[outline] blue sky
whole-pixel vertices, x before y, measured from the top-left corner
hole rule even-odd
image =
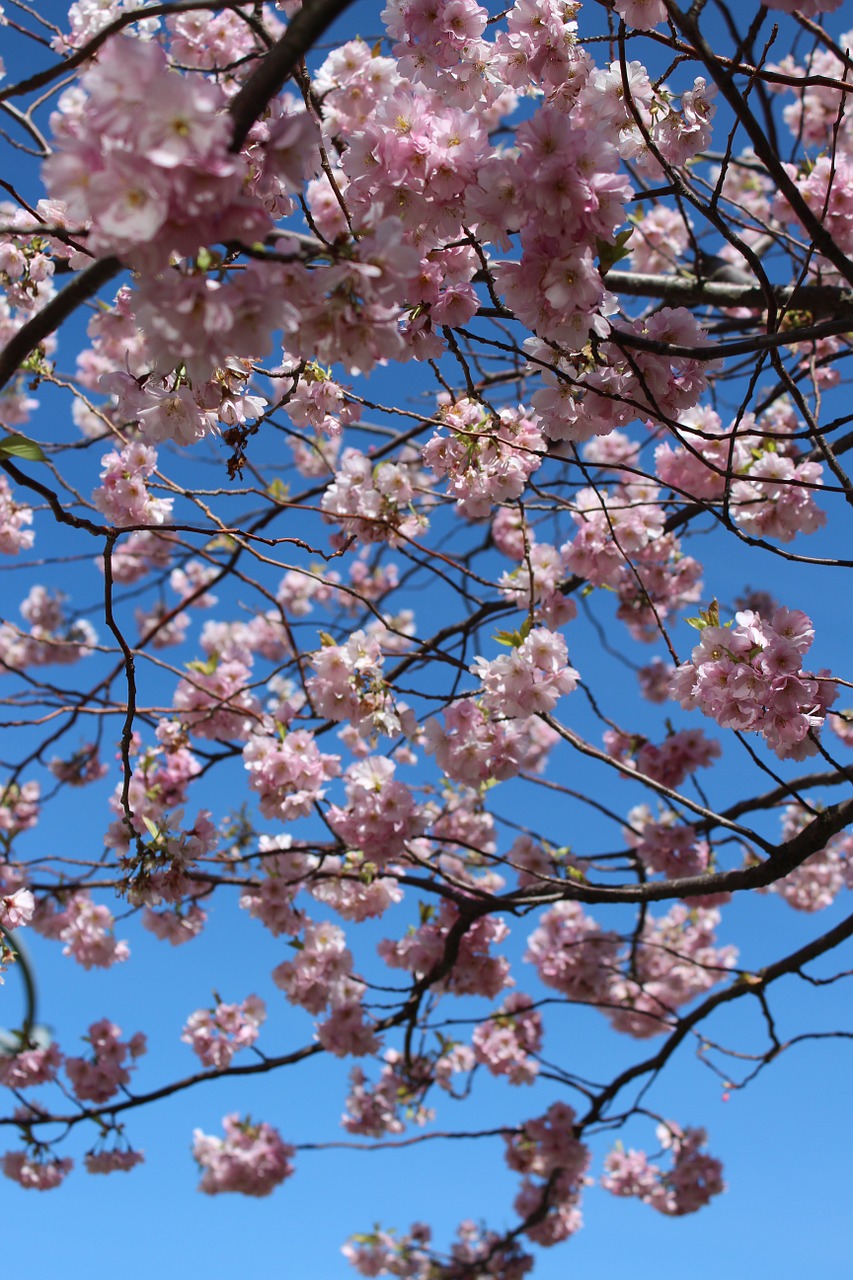
[[[349,1232],[369,1230],[375,1221],[403,1229],[416,1218],[433,1223],[437,1240],[444,1244],[462,1217],[484,1218],[493,1226],[509,1225],[516,1180],[503,1164],[501,1139],[430,1143],[397,1152],[300,1152],[294,1177],[265,1200],[195,1194],[196,1173],[189,1151],[193,1127],[217,1133],[221,1116],[236,1108],[277,1124],[288,1142],[338,1139],[334,1121],[342,1108],[344,1064],[315,1062],[261,1080],[215,1082],[147,1109],[129,1120],[128,1135],[146,1151],[146,1163],[131,1174],[97,1178],[77,1172],[47,1197],[2,1182],[4,1212],[25,1241],[39,1241],[24,1263],[27,1280],[89,1274],[94,1259],[99,1270],[118,1266],[126,1280],[182,1272],[222,1280],[249,1265],[275,1280],[314,1274],[334,1280],[352,1273],[337,1251]],[[797,1276],[809,1268],[828,1280],[848,1275],[849,1108],[845,1105],[849,1044],[802,1046],[785,1055],[746,1091],[723,1103],[719,1084],[685,1052],[653,1095],[667,1116],[708,1126],[712,1151],[723,1158],[729,1191],[693,1218],[671,1221],[634,1202],[619,1202],[595,1187],[584,1196],[585,1229],[564,1245],[538,1254],[536,1277],[557,1280],[567,1274],[598,1280],[621,1280],[627,1264],[637,1280],[683,1270],[697,1280],[715,1280],[720,1274]],[[274,948],[261,929],[235,911],[195,943],[175,953],[131,932],[135,959],[122,969],[81,977],[45,943],[35,947],[44,1015],[67,1048],[80,1023],[105,1013],[120,1020],[126,1034],[142,1026],[152,1032],[152,1051],[140,1068],[137,1088],[190,1071],[194,1059],[177,1037],[187,1011],[205,1002],[214,979],[227,999],[258,991],[267,997],[280,1034],[261,1040],[268,1051],[293,1042],[286,1030],[304,1016],[286,1008],[267,978]],[[471,1104],[441,1104],[437,1125],[473,1129],[512,1122],[547,1106],[560,1095],[547,1083],[528,1091],[481,1080],[482,1092]],[[565,1061],[582,1058],[607,1070],[616,1054],[637,1048],[603,1032],[591,1011],[554,1021],[546,1046],[553,1058],[566,1046]],[[842,993],[832,988],[807,1010],[799,987],[787,980],[779,1027],[833,1027],[844,1012]],[[791,912],[771,901],[767,913],[792,943]],[[753,1039],[736,1013],[729,1028],[742,1046]],[[650,1134],[632,1129],[637,1146]]]

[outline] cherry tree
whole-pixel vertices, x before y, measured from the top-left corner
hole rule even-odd
[[[340,1093],[317,1100],[363,1146],[416,1140],[437,1113],[447,1133],[465,1131],[463,1104],[488,1075],[530,1097],[528,1119],[490,1130],[518,1184],[511,1226],[462,1220],[456,1241],[376,1228],[343,1246],[360,1274],[515,1280],[581,1227],[584,1192],[593,1182],[670,1217],[696,1212],[724,1189],[723,1157],[696,1117],[657,1108],[671,1063],[694,1050],[727,1091],[744,1089],[784,1052],[822,1032],[781,1036],[774,1013],[781,977],[819,986],[841,977],[853,921],[832,904],[853,881],[850,682],[831,666],[837,640],[813,620],[818,596],[843,597],[842,522],[853,497],[843,458],[853,443],[844,385],[853,329],[853,70],[836,0],[680,7],[672,0],[519,0],[502,10],[469,0],[400,0],[348,14],[348,0],[231,4],[75,0],[59,23],[5,0],[1,102],[7,153],[0,220],[0,551],[6,573],[0,641],[4,737],[0,801],[0,953],[8,991],[22,983],[25,1017],[0,1043],[5,1176],[42,1191],[72,1176],[130,1171],[143,1160],[146,1110],[172,1094],[231,1078],[245,1103],[192,1141],[201,1192],[267,1196],[298,1171],[300,1154],[276,1115],[257,1117],[252,1080],[327,1056],[343,1060]],[[66,1043],[49,1034],[51,991],[37,1009],[29,933],[61,949],[72,972],[135,964],[126,935],[149,931],[167,976],[180,947],[243,912],[279,949],[249,989],[231,989],[226,946],[209,1007],[189,1006],[178,1032],[135,1026],[133,1008],[110,1009]],[[731,915],[745,904],[759,937],[773,895],[816,920],[808,939],[744,968]],[[580,1074],[561,1027],[582,1006],[595,1010],[630,1064],[594,1081]],[[733,1001],[752,1009],[764,1040],[757,1052],[716,1038],[715,1015]],[[158,1075],[157,1050],[168,1033],[187,1046],[183,1076]],[[265,1030],[271,1000],[289,1013]]]

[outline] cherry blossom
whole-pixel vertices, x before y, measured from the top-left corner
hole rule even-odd
[[[117,1171],[128,1172],[144,1161],[144,1154],[140,1151],[115,1149],[110,1151],[92,1152],[87,1153],[84,1161],[87,1172],[94,1174],[106,1174]]]
[[[383,867],[387,861],[404,855],[407,842],[423,833],[427,822],[424,812],[416,803],[409,788],[395,777],[395,764],[384,757],[372,757],[354,764],[347,771],[347,808],[332,806],[328,813],[328,820],[333,829],[352,847],[361,851],[367,859]]]
[[[236,1113],[223,1118],[224,1138],[216,1138],[197,1129],[194,1134],[193,1155],[203,1173],[198,1189],[209,1195],[233,1192],[259,1197],[268,1195],[293,1173],[292,1157],[295,1149],[284,1142],[273,1127],[263,1122],[256,1124],[249,1119],[241,1120]]]
[[[268,817],[279,817],[285,821],[311,812],[315,803],[325,796],[324,783],[338,774],[340,769],[339,757],[322,753],[307,730],[295,730],[288,733],[280,730],[280,736],[251,733],[243,750],[245,765],[250,774],[250,786],[260,794],[260,810]]]
[[[510,931],[503,920],[489,918],[475,921],[464,933],[460,941],[457,961],[448,977],[439,981],[439,989],[446,990],[456,995],[475,994],[494,997],[509,983],[509,964],[504,957],[490,955],[489,948],[494,944],[500,944]],[[433,918],[430,914],[418,930],[400,940],[385,939],[379,945],[379,953],[390,967],[407,969],[420,977],[425,977],[441,958],[445,938],[458,919],[458,911],[445,901]]]
[[[573,1234],[583,1224],[577,1204],[590,1158],[588,1150],[574,1135],[575,1112],[566,1103],[554,1103],[545,1115],[525,1122],[519,1134],[507,1139],[506,1159],[510,1168],[525,1175],[514,1207],[525,1218],[539,1208],[538,1221],[525,1230],[528,1237],[541,1245],[551,1246]],[[534,1177],[545,1181],[535,1183]]]
[[[27,528],[32,522],[32,512],[30,508],[13,500],[11,490],[5,476],[0,476],[0,553],[7,555],[14,555],[33,546],[35,534],[31,529]]]
[[[54,909],[49,900],[42,900],[32,922],[34,928],[45,936],[64,942],[63,954],[73,957],[83,968],[108,968],[129,958],[130,950],[126,942],[115,938],[113,930],[114,918],[106,906],[93,901],[89,894],[78,891],[64,901],[59,910]]]
[[[0,1055],[0,1082],[7,1087],[17,1089],[27,1088],[55,1080],[63,1061],[63,1055],[56,1044],[52,1043],[46,1047],[27,1048],[23,1047],[17,1053]]]
[[[479,657],[470,669],[482,682],[484,707],[494,714],[502,714],[511,718],[525,718],[533,714],[552,711],[561,696],[572,692],[577,686],[579,673],[567,664],[568,654],[564,638],[543,628],[534,628],[511,653],[488,662]]]
[[[708,1203],[711,1197],[725,1190],[721,1162],[703,1151],[707,1137],[704,1129],[683,1129],[672,1121],[658,1127],[658,1137],[663,1149],[670,1152],[673,1163],[670,1172],[665,1172],[649,1160],[644,1152],[617,1147],[606,1159],[602,1185],[616,1196],[634,1196],[658,1211],[669,1216],[682,1216],[696,1211]]]
[[[361,1275],[517,1280],[582,1227],[582,1194],[592,1181],[674,1218],[701,1209],[726,1188],[702,1127],[661,1120],[656,1095],[687,1037],[705,1067],[741,1090],[802,1036],[784,1032],[788,976],[817,961],[824,998],[834,998],[832,954],[846,927],[818,917],[853,885],[848,714],[843,710],[844,548],[849,414],[843,396],[853,250],[853,128],[847,100],[849,34],[811,21],[837,0],[774,0],[741,41],[738,14],[648,0],[515,0],[503,12],[472,0],[388,0],[367,40],[349,37],[343,7],[298,0],[157,12],[135,0],[77,0],[45,27],[35,9],[3,15],[6,67],[29,67],[29,40],[51,46],[54,60],[3,92],[13,164],[0,207],[0,531],[7,602],[0,628],[5,730],[0,812],[0,977],[25,993],[21,1026],[0,1036],[0,1075],[14,1132],[2,1171],[23,1189],[55,1189],[75,1163],[91,1174],[130,1172],[143,1161],[134,1126],[165,1097],[195,1098],[202,1080],[249,1095],[261,1076],[305,1072],[303,1145],[337,1145],[313,1127],[331,1095],[346,1147],[397,1146],[470,1135],[460,1104],[489,1093],[490,1120],[475,1135],[501,1150],[519,1184],[489,1224],[464,1218],[444,1242],[423,1222],[353,1235],[343,1254]],[[119,995],[131,950],[160,953],[178,990],[183,961],[220,967],[169,1028],[148,1028],[165,1057],[180,1039],[181,1072],[134,1083],[147,1040],[94,1011],[79,1054],[50,1040],[56,994],[40,987],[41,952],[51,943]],[[232,1103],[219,1134],[194,1133],[200,1191],[266,1197],[293,1173],[294,1146]],[[776,949],[763,921],[791,906],[804,936]],[[705,1030],[719,1005],[757,1014],[756,1031]],[[597,1023],[603,1046],[592,1074],[575,1057],[579,1030]],[[622,1144],[642,1121],[658,1122],[656,1154]],[[261,1042],[268,1007],[287,1034]],[[235,947],[256,976],[234,985]],[[743,555],[763,574],[744,587]],[[744,928],[750,973],[736,967]]]
[[[118,1041],[122,1029],[105,1019],[90,1025],[87,1038],[92,1050],[93,1058],[66,1057],[64,1066],[75,1095],[81,1101],[103,1103],[114,1095],[121,1086],[129,1083],[131,1068],[126,1064],[129,1056],[132,1063],[146,1052],[146,1037],[141,1033],[137,1033],[127,1042]]]
[[[728,631],[713,620],[701,623],[701,643],[694,648],[690,662],[679,666],[671,679],[670,692],[687,709],[698,707],[722,726],[760,732],[779,757],[801,759],[817,750],[812,734],[823,725],[827,708],[838,694],[831,685],[802,673],[802,660],[812,643],[814,632],[810,619],[802,611],[778,608],[769,621],[747,609],[736,615],[737,626]]]
[[[60,1185],[73,1166],[73,1161],[69,1158],[39,1158],[38,1154],[31,1156],[25,1151],[9,1151],[3,1157],[3,1173],[25,1189],[48,1190],[53,1189]]]
[[[499,1010],[488,1022],[482,1023],[475,1029],[473,1040],[474,1055],[476,1060],[486,1066],[493,1075],[507,1077],[512,1084],[532,1083],[538,1072],[538,1062],[529,1055],[540,1050],[542,1037],[541,1016],[533,1009],[531,998],[519,992],[509,995]]]
[[[250,996],[239,1005],[219,1002],[215,1008],[198,1010],[189,1016],[181,1038],[190,1045],[204,1065],[222,1071],[229,1066],[236,1052],[253,1044],[257,1038],[260,1026],[266,1018],[265,1003],[256,996]]]

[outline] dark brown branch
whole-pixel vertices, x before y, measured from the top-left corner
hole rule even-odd
[[[735,83],[732,72],[723,66],[701,33],[693,10],[683,11],[671,0],[667,0],[667,8],[670,19],[678,29],[687,36],[720,92],[748,136],[757,156],[765,165],[768,173],[802,225],[817,251],[836,267],[843,278],[853,283],[853,265],[837,244],[823,223],[810,207],[787,172],[778,155],[774,152],[760,123],[755,117]]]
[[[231,150],[239,151],[251,127],[263,112],[268,102],[278,93],[312,47],[336,18],[348,8],[354,0],[306,0],[301,10],[296,14],[281,39],[263,59],[231,103],[230,112],[234,120],[234,134]]]
[[[121,270],[121,264],[117,258],[110,256],[96,261],[73,278],[69,284],[15,333],[0,353],[0,389],[6,386],[37,346],[58,328],[60,324]]]
[[[581,1130],[602,1118],[610,1102],[629,1084],[645,1075],[655,1075],[661,1071],[678,1047],[696,1026],[722,1005],[748,994],[757,994],[779,978],[797,972],[806,964],[837,947],[853,935],[853,914],[827,933],[791,954],[753,974],[742,975],[728,987],[708,997],[689,1014],[680,1020],[677,1027],[654,1056],[625,1070],[604,1089],[580,1123]]]
[[[721,307],[745,307],[763,311],[766,302],[764,291],[755,285],[700,279],[692,275],[658,275],[610,270],[605,277],[605,283],[611,291],[631,296],[645,297],[686,306],[703,304]],[[781,310],[808,311],[814,317],[853,318],[853,289],[834,285],[801,284],[793,286],[773,286],[773,294]],[[788,341],[798,340],[789,334]]]
[[[615,886],[591,885],[574,881],[521,889],[496,900],[495,909],[527,904],[540,904],[568,899],[591,903],[638,903],[686,898],[714,893],[739,891],[767,887],[792,872],[812,854],[824,848],[829,840],[853,821],[853,799],[848,799],[822,811],[790,840],[776,847],[769,858],[758,864],[717,873],[709,873],[667,881]],[[721,824],[729,825],[720,814]]]

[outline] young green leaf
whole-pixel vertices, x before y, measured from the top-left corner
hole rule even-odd
[[[20,434],[13,434],[0,441],[0,457],[17,457],[27,461],[46,461],[46,457],[39,445],[35,442]]]

